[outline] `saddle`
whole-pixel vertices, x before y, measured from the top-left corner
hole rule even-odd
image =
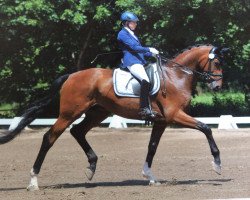
[[[130,74],[132,73],[119,69],[121,68],[118,68],[114,70],[113,77],[113,84],[116,95],[124,97],[140,97],[140,87],[141,89],[140,83]],[[151,85],[150,95],[154,95],[155,94],[159,91],[160,85],[160,80],[158,72],[156,63],[152,64],[150,64],[145,67],[145,70],[149,78]]]

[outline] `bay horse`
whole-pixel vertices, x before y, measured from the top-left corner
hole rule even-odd
[[[86,139],[86,135],[90,129],[98,125],[112,113],[127,118],[136,119],[140,119],[139,112],[139,98],[119,97],[114,93],[112,75],[112,70],[99,68],[92,68],[65,75],[56,80],[52,87],[51,94],[40,101],[36,102],[23,114],[22,119],[19,123],[16,128],[0,135],[0,144],[6,143],[12,140],[24,127],[32,122],[38,114],[42,112],[51,101],[56,93],[60,90],[60,110],[58,119],[55,123],[44,135],[40,150],[30,173],[31,179],[27,190],[39,190],[37,178],[46,155],[49,150],[58,138],[65,130],[69,126],[77,119],[85,113],[85,118],[78,124],[72,127],[70,131],[85,153],[88,159],[89,165],[86,170],[85,174],[90,181],[93,178],[96,168],[98,158]],[[190,102],[192,94],[192,90],[197,80],[197,76],[203,77],[212,90],[219,90],[222,86],[222,67],[223,55],[227,49],[215,47],[211,45],[197,45],[186,49],[170,60],[163,60],[161,64],[161,84],[160,89],[157,94],[151,97],[152,109],[158,113],[157,117],[154,122],[148,148],[146,159],[142,171],[143,176],[147,178],[150,184],[159,184],[151,170],[152,162],[158,146],[161,137],[165,129],[168,124],[176,123],[189,128],[196,129],[204,133],[207,139],[214,160],[212,162],[213,168],[219,175],[221,172],[221,165],[220,152],[213,137],[211,129],[205,124],[186,114],[185,111]]]

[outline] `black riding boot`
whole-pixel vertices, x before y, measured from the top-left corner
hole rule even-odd
[[[140,103],[140,110],[139,115],[140,115],[142,119],[151,119],[155,118],[155,115],[150,108],[149,101],[150,84],[150,83],[145,80],[142,80],[141,85]]]

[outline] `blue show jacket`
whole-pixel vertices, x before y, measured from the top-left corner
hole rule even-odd
[[[125,68],[134,64],[142,64],[142,65],[146,64],[146,60],[145,60],[144,56],[152,56],[152,54],[149,49],[148,47],[143,47],[138,39],[137,39],[133,36],[124,28],[118,33],[117,41],[118,39],[119,45],[120,47],[123,52],[123,63],[121,67],[124,68]]]

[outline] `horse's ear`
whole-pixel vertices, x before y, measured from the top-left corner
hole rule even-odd
[[[223,47],[213,47],[210,51],[210,53],[217,54],[219,54],[222,48]]]
[[[222,54],[226,54],[230,52],[230,48],[227,48],[225,47],[221,49],[220,52]]]
[[[221,56],[228,54],[230,52],[230,48],[228,48],[220,46],[221,47],[215,47],[214,52],[215,53],[219,55],[223,55]]]
[[[214,47],[216,48],[214,52],[218,54],[220,54],[220,53],[223,48],[224,47],[220,46],[218,47]]]

